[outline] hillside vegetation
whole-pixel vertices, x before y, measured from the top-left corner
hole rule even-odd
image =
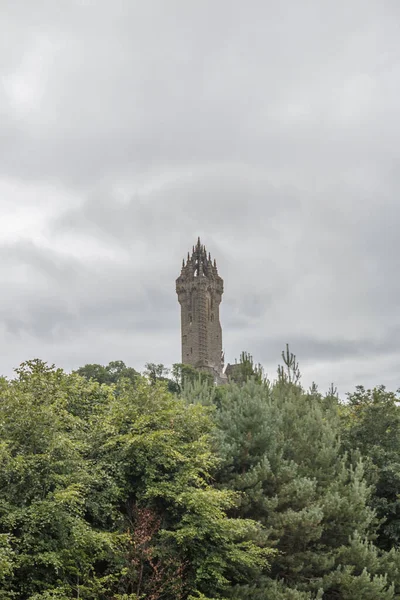
[[[149,364],[142,375],[118,360],[106,366],[87,365],[70,374],[35,359],[20,365],[13,380],[0,379],[0,599],[19,600],[217,600],[400,600],[400,411],[397,394],[380,387],[370,390],[359,387],[340,402],[334,387],[322,395],[316,385],[303,390],[296,358],[287,349],[275,381],[270,382],[248,354],[243,353],[233,382],[219,387],[187,365],[175,365],[170,373],[161,365]]]

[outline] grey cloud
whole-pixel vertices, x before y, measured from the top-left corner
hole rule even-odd
[[[295,353],[300,363],[309,365],[317,361],[329,361],[348,360],[352,358],[372,358],[377,355],[391,355],[398,350],[398,336],[399,332],[397,329],[395,336],[393,332],[384,339],[378,340],[371,338],[367,338],[354,340],[345,338],[333,340],[327,340],[315,337],[299,336],[291,336],[289,348]],[[267,338],[263,341],[259,341],[253,342],[254,352],[263,361],[269,364],[276,362],[282,363],[281,355],[281,351],[284,350],[288,341],[281,337],[277,338]]]
[[[15,201],[0,197],[1,223],[0,271],[3,291],[0,301],[0,357],[3,373],[31,355],[41,355],[68,368],[120,358],[140,369],[147,360],[168,363],[179,360],[179,312],[174,287],[182,259],[199,234],[217,261],[226,287],[221,311],[227,360],[232,360],[245,348],[273,371],[287,340],[305,368],[306,381],[319,378],[323,388],[334,378],[340,386],[387,381],[396,386],[395,365],[400,353],[398,341],[400,186],[398,148],[400,129],[398,98],[400,69],[397,25],[400,13],[398,1],[357,0],[328,3],[221,0],[128,2],[38,1],[15,0],[3,3],[0,27],[0,195],[15,187]],[[30,206],[29,220],[20,206]],[[21,203],[13,214],[12,201]]]
[[[38,2],[35,11],[27,10],[22,1],[5,11],[7,27],[17,30],[13,45],[19,60],[11,60],[15,80],[6,78],[5,98],[11,98],[8,115],[15,128],[16,146],[4,154],[3,169],[29,177],[59,178],[70,184],[90,183],[95,179],[109,179],[128,171],[134,174],[175,166],[249,161],[253,164],[283,168],[294,164],[321,169],[326,161],[334,159],[340,167],[352,160],[354,151],[367,162],[376,160],[376,152],[371,152],[376,131],[386,140],[394,131],[384,129],[380,107],[385,100],[378,97],[367,113],[341,114],[357,93],[363,95],[364,89],[350,89],[342,99],[343,84],[353,81],[356,69],[387,79],[371,45],[371,35],[376,34],[381,41],[387,39],[391,15],[396,16],[396,4],[387,4],[387,15],[377,2],[362,3],[356,0],[350,12],[343,0],[335,6],[323,9],[313,2],[301,8],[293,1],[277,12],[270,3],[254,2],[252,11],[239,2],[195,3],[172,2],[120,3],[110,13],[106,3],[98,3],[94,9],[79,3],[57,11],[50,2]],[[18,66],[21,78],[37,69],[32,102],[18,108]],[[369,112],[375,117],[367,128],[363,126]],[[388,50],[386,62],[390,64],[395,47]],[[36,59],[24,66],[27,53]]]
[[[189,175],[185,175],[155,191],[148,193],[136,194],[127,201],[116,198],[113,191],[96,193],[81,206],[66,212],[56,219],[53,225],[55,233],[68,233],[88,235],[110,239],[115,243],[134,243],[138,239],[146,239],[149,246],[173,241],[171,228],[195,240],[200,228],[212,239],[216,239],[222,231],[234,233],[238,231],[246,235],[260,231],[274,235],[273,228],[277,215],[288,214],[294,219],[299,207],[300,200],[296,195],[297,191],[288,186],[280,190],[259,173],[237,166],[235,172],[221,170],[205,170]]]
[[[168,331],[173,320],[168,318],[169,313],[177,312],[168,294],[145,272],[142,278],[137,272],[133,278],[130,267],[123,269],[119,263],[100,263],[91,268],[83,262],[66,257],[46,248],[41,248],[29,243],[19,243],[0,247],[3,273],[9,268],[14,274],[19,271],[24,272],[22,281],[9,281],[7,296],[0,300],[0,317],[9,333],[16,334],[26,331],[40,339],[48,338],[61,343],[67,338],[86,331],[99,329],[125,332],[133,335],[135,331],[154,330],[159,332]]]

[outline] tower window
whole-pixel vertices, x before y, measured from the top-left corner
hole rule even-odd
[[[190,352],[192,355],[193,351],[192,348],[190,348]]]
[[[189,318],[189,323],[192,324],[192,316],[190,313]]]

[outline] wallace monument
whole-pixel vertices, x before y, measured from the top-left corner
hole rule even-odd
[[[199,238],[192,251],[183,262],[180,276],[176,279],[176,290],[181,308],[181,327],[182,363],[191,365],[199,370],[211,372],[217,384],[226,381],[226,376],[223,372],[224,366],[224,359],[222,349],[222,332],[219,314],[219,308],[223,291],[223,279],[219,276],[216,263],[201,243]]]

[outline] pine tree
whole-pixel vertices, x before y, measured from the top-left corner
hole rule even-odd
[[[278,553],[273,559],[269,576],[261,573],[252,587],[237,587],[234,598],[287,599],[309,599],[322,598],[326,600],[369,598],[376,600],[391,600],[398,591],[398,576],[394,567],[399,558],[395,552],[391,559],[372,545],[377,523],[374,511],[370,508],[371,486],[366,482],[363,460],[351,461],[341,447],[339,421],[340,407],[334,393],[322,398],[315,386],[307,394],[299,385],[300,376],[296,359],[286,350],[286,368],[280,368],[277,382],[272,386],[268,383],[260,384],[253,380],[241,385],[231,384],[225,387],[215,414],[215,446],[221,461],[217,479],[219,487],[241,492],[241,503],[231,512],[236,517],[257,519],[265,528],[257,540],[260,544],[277,548]],[[375,551],[377,564],[365,568],[363,556],[355,551],[355,539]]]

